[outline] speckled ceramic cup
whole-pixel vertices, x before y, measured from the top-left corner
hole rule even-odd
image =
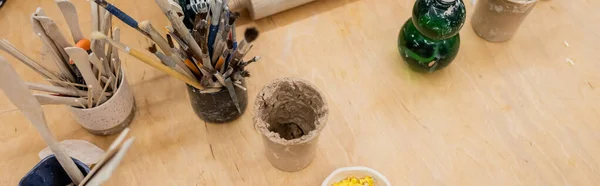
[[[133,94],[124,74],[125,73],[121,73],[121,81],[117,89],[116,93],[105,102],[98,106],[86,109],[71,107],[70,109],[75,119],[80,125],[91,133],[97,135],[109,135],[117,133],[128,127],[135,115],[135,106]]]

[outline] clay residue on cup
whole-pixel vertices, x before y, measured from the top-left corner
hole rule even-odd
[[[317,136],[323,128],[327,119],[328,109],[327,104],[324,100],[322,95],[313,85],[306,81],[300,79],[284,78],[276,81],[268,85],[259,93],[255,106],[255,121],[257,130],[258,130],[272,141],[282,145],[289,145],[300,144],[311,140]]]
[[[521,24],[527,16],[533,9],[537,1],[538,0],[479,0],[476,5],[476,8],[473,14],[471,23],[473,28],[477,35],[486,40],[492,42],[502,42],[510,40],[514,36]]]

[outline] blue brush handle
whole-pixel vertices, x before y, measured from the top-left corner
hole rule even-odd
[[[110,4],[106,4],[108,5],[104,8],[116,17],[128,25],[136,29],[139,29],[138,24],[139,23],[116,7]]]
[[[214,50],[213,47],[216,37],[216,35],[218,31],[218,25],[210,25],[210,30],[208,38],[208,46],[210,55],[212,55]]]

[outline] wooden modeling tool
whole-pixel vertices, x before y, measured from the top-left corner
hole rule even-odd
[[[85,98],[67,97],[50,95],[46,94],[34,94],[34,96],[38,102],[42,105],[67,105],[77,107],[84,107],[83,102],[84,104],[87,100]]]
[[[237,94],[236,94],[234,86],[231,80],[231,78],[227,78],[224,82],[225,87],[227,88],[230,95],[232,99],[235,106],[239,113],[241,113],[241,108],[239,102],[239,100],[237,98]]]
[[[37,16],[41,16],[45,15],[42,9],[38,8],[31,18],[31,22],[33,29],[34,33],[39,36],[42,42],[49,50],[51,55],[54,60],[56,66],[60,72],[60,76],[63,77],[72,82],[75,82],[75,79],[73,75],[70,71],[68,65],[68,61],[64,59],[60,51],[63,48],[59,49],[54,42],[46,33],[43,27],[40,22],[36,18]]]
[[[87,95],[87,91],[84,91],[76,89],[69,89],[67,88],[41,84],[26,82],[27,87],[31,90],[43,91],[46,92],[58,94],[66,96],[83,97]]]
[[[65,50],[59,50],[68,47],[72,47],[73,46],[60,31],[59,27],[56,24],[52,19],[46,16],[33,16],[32,18],[38,21],[42,27],[46,34],[53,42],[62,56],[65,62],[66,60],[67,62],[68,56],[64,51]]]
[[[102,63],[98,66],[94,66],[99,69],[103,68],[102,69],[102,74],[106,75],[110,77],[114,77],[115,76],[109,67],[109,59],[106,55],[104,49],[104,41],[100,40],[93,40],[92,43],[92,48],[91,48],[93,52],[97,58]]]
[[[62,85],[67,85],[71,86],[78,87],[86,88],[87,86],[87,85],[75,83],[63,81],[58,80],[46,79],[46,81],[53,83],[59,84]]]
[[[105,69],[103,66],[102,62],[93,52],[88,55],[88,57],[89,61],[95,66],[102,75],[106,74]]]
[[[96,173],[95,174],[86,185],[87,186],[99,186],[103,184],[105,182],[109,180],[112,175],[112,174],[116,169],[127,152],[132,145],[135,138],[133,137],[125,141],[113,157],[103,165],[101,169]]]
[[[116,77],[114,85],[113,90],[116,90],[119,84],[121,76],[121,62],[119,56],[119,50],[115,48],[111,45],[108,45],[114,48],[111,54],[112,58],[111,59],[113,70],[114,74],[115,72],[115,77]],[[112,33],[113,40],[120,42],[120,28],[117,27],[116,29],[115,27]]]
[[[315,0],[229,0],[229,6],[232,11],[238,11],[246,8],[249,12],[251,17],[255,20],[263,18],[286,10],[308,3]]]
[[[92,1],[90,1],[91,11],[92,29],[92,31],[98,31],[100,28],[99,9],[100,9],[98,4]]]
[[[104,39],[108,41],[112,45],[117,48],[147,64],[172,76],[178,79],[183,81],[188,84],[195,87],[200,90],[204,89],[197,81],[182,74],[160,63],[145,55],[141,52],[134,49],[132,49],[125,45],[121,43],[108,38],[103,34],[98,32],[94,32],[91,36],[95,39]]]
[[[18,59],[23,63],[33,70],[37,72],[46,78],[59,81],[60,79],[56,72],[52,72],[32,59],[27,56],[17,49],[11,43],[4,39],[0,39],[0,48],[9,54]]]
[[[81,182],[82,183],[78,185],[84,186],[89,183],[90,179],[94,178],[98,173],[99,170],[103,169],[103,166],[108,163],[118,151],[120,151],[119,147],[123,142],[127,136],[130,130],[129,128],[125,128],[113,142],[106,151],[105,155],[98,162],[95,166],[86,176]],[[131,142],[129,142],[129,146],[125,146],[125,143],[121,148],[125,147],[125,151],[128,149],[131,144]],[[131,141],[134,139],[132,138],[127,141]]]
[[[112,26],[112,14],[109,12],[103,10],[105,9],[101,9],[100,14],[101,18],[100,19],[100,26],[98,31],[106,35],[108,34]],[[103,41],[99,41],[97,45],[99,45],[102,50],[103,53],[102,53],[105,57],[106,58],[102,60],[105,65],[106,65],[105,68],[109,68],[108,63],[110,54],[108,50],[105,50],[105,42]]]
[[[74,5],[68,0],[56,0],[57,5],[61,11],[66,21],[72,36],[74,43],[76,43],[80,41],[80,40],[84,38],[83,34],[82,34],[78,18],[77,11]]]
[[[87,141],[83,140],[64,140],[59,143],[66,151],[69,155],[75,159],[79,160],[83,163],[87,165],[92,165],[98,163],[102,157],[105,153],[105,151],[97,146]],[[53,154],[49,148],[45,148],[38,153],[38,157],[41,159]]]
[[[19,76],[9,63],[2,57],[0,57],[0,87],[11,101],[25,116],[33,124],[49,147],[54,153],[59,163],[63,168],[75,184],[81,183],[83,175],[70,157],[66,153],[64,149],[60,146],[48,127],[40,104],[36,99],[29,91],[23,80]]]
[[[92,70],[87,52],[84,50],[80,48],[76,47],[68,47],[64,49],[75,63],[80,71],[87,85],[89,85],[93,86],[93,90],[92,92],[93,96],[95,95],[99,95],[101,91],[99,87],[101,87],[99,82]]]
[[[99,96],[101,98],[103,97],[107,89],[112,82],[113,78],[114,77],[110,77],[106,82],[104,87],[101,92]],[[96,106],[100,105],[102,102],[103,104],[103,100],[102,99],[98,99],[96,103]]]
[[[110,12],[104,11],[104,13],[101,18],[100,27],[99,31],[106,35],[110,30],[112,26],[112,14]]]

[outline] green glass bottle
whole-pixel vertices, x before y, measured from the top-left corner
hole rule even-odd
[[[398,38],[398,48],[402,58],[406,61],[410,68],[416,71],[430,73],[448,66],[454,59],[458,53],[460,45],[460,37],[458,33],[464,24],[466,15],[466,11],[462,0],[417,0],[413,9],[413,17],[407,20],[400,31]]]
[[[417,0],[413,8],[412,20],[416,27],[423,35],[436,40],[447,39],[457,34],[464,25],[466,17],[466,11],[464,3],[460,0]]]
[[[451,63],[458,53],[460,44],[460,38],[459,34],[447,39],[441,40],[433,40],[421,34],[410,19],[405,23],[400,32],[398,39],[398,47],[401,55],[412,70],[419,72],[425,72],[430,73],[443,68],[447,66]]]

